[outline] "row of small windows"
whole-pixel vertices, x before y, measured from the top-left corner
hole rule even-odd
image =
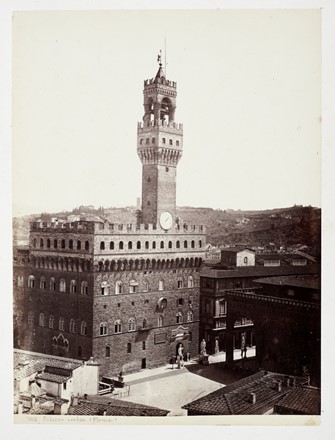
[[[142,244],[140,240],[135,243],[131,241],[127,243],[120,241],[118,244],[118,249],[123,250],[127,248],[128,250],[137,249],[142,249]],[[180,249],[182,244],[185,249],[187,249],[189,245],[191,249],[194,249],[196,246],[194,239],[190,243],[186,240],[181,243],[178,239],[175,245],[177,249]],[[155,249],[159,246],[160,250],[165,248],[165,242],[161,241],[157,244],[155,240],[151,244],[151,249]],[[105,241],[100,241],[100,250],[106,250],[107,248]],[[112,240],[109,244],[109,249],[112,250],[117,249],[115,244]],[[144,244],[144,249],[150,249],[150,244],[148,240]],[[174,248],[173,247],[173,242],[169,241],[166,246],[170,249]],[[202,249],[202,240],[198,240],[198,247]]]
[[[80,287],[80,293],[84,295],[88,295],[88,284],[86,281],[82,281]],[[77,284],[76,280],[71,280],[69,285],[70,293],[77,293]],[[36,283],[35,275],[30,275],[28,278],[28,288],[34,288]],[[49,281],[49,290],[55,291],[57,287],[57,282],[56,284],[55,278],[51,277]],[[47,287],[45,276],[41,276],[39,283],[39,288],[44,291]],[[66,283],[65,279],[61,279],[59,283],[59,292],[66,292],[67,286],[66,288]],[[23,286],[23,276],[18,276],[18,286]]]
[[[145,140],[145,144],[148,145],[150,144],[150,138],[146,138]],[[154,137],[151,138],[151,143],[154,144],[156,143],[156,138]],[[163,137],[162,140],[162,144],[166,144],[167,142],[166,138]],[[168,143],[171,147],[173,144],[173,140],[171,139],[170,138]],[[140,139],[140,145],[143,145],[144,141],[144,139]],[[176,140],[176,146],[179,146],[180,144],[179,140]]]
[[[99,335],[102,336],[108,335],[108,326],[107,322],[101,322],[99,329]],[[136,323],[135,318],[129,318],[127,325],[127,331],[129,332],[136,331]],[[120,319],[119,319],[114,322],[114,334],[122,333],[122,323]],[[176,324],[180,324],[184,322],[184,318],[183,313],[179,311],[176,315]],[[160,314],[157,319],[157,327],[163,327],[164,323],[164,317]],[[192,322],[194,318],[193,312],[188,310],[187,315],[187,322]],[[148,325],[146,320],[144,318],[142,325],[143,328],[146,328]]]
[[[110,294],[110,286],[107,281],[103,281],[100,287],[100,291],[101,295],[105,296]],[[115,294],[120,294],[124,292],[124,286],[122,281],[118,280],[115,284]],[[129,293],[136,293],[138,290],[138,283],[134,280],[130,280],[129,287]],[[178,289],[186,287],[184,279],[182,277],[178,277],[177,281],[177,285]],[[194,283],[194,276],[189,276],[187,280],[187,288],[193,288],[195,284]],[[164,290],[164,281],[159,279],[158,286],[158,290]],[[143,287],[143,291],[147,292],[149,289],[149,285],[147,281],[145,281]]]
[[[55,325],[55,319],[54,315],[49,315],[48,321],[44,313],[39,313],[39,326],[44,327],[48,326],[48,328],[52,329],[56,328]],[[70,319],[69,323],[68,332],[75,334],[77,331],[77,323],[75,319]],[[65,319],[61,316],[58,320],[58,324],[57,326],[58,330],[62,331],[66,331]],[[86,337],[87,333],[87,325],[86,321],[80,321],[80,334]],[[34,324],[34,314],[29,312],[28,317],[28,324],[31,328]]]
[[[68,247],[66,247],[66,240],[62,239],[62,240],[53,239],[55,240],[48,239],[44,240],[42,237],[39,242],[39,247],[43,249],[45,247],[49,249],[52,247],[56,250],[59,246],[62,249],[72,249],[83,250],[81,249],[89,250],[90,246],[89,245],[89,241],[85,241],[82,246],[82,242],[79,240],[75,241],[71,239],[68,242]],[[37,241],[36,237],[33,241],[33,247],[36,248],[37,246]]]

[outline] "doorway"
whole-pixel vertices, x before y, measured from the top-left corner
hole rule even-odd
[[[141,369],[146,369],[146,358],[143,358],[141,362]]]

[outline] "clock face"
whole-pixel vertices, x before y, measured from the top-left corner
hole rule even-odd
[[[167,212],[163,212],[160,217],[160,224],[163,229],[167,230],[171,228],[173,221],[172,216],[170,212],[166,211]]]

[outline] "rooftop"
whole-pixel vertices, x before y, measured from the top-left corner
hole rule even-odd
[[[276,411],[281,412],[298,414],[307,415],[320,415],[321,397],[321,393],[319,388],[307,386],[303,386],[294,389],[287,395],[278,402],[275,407]]]
[[[254,281],[256,283],[274,285],[278,285],[294,287],[299,287],[307,289],[319,290],[321,286],[320,283],[320,278],[312,275],[293,275],[289,276],[283,276],[263,278],[258,279]]]
[[[103,415],[105,411],[107,416],[154,416],[158,417],[167,415],[169,411],[154,407],[136,403],[115,399],[105,400],[98,397],[95,397],[88,400],[84,399],[79,400],[78,405],[69,408],[69,415]]]
[[[295,386],[306,385],[307,378],[291,376],[278,373],[268,372],[262,370],[258,372],[207,395],[183,406],[183,408],[188,410],[189,415],[234,415],[263,414],[273,408],[276,403],[285,396],[296,390]],[[255,399],[254,404],[251,398],[253,392]],[[279,382],[281,383],[280,388],[277,387]]]

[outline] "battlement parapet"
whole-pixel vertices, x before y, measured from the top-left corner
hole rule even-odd
[[[149,234],[153,235],[165,233],[167,232],[158,225],[154,224],[123,224],[109,223],[107,222],[103,223],[95,222],[95,234],[99,233],[103,234],[107,233],[116,234],[139,234],[137,235]],[[170,229],[167,233],[172,234],[189,235],[200,234],[202,235],[206,233],[206,229],[205,225],[190,225],[184,224]]]
[[[178,84],[174,81],[168,80],[163,77],[161,78],[160,79],[159,77],[155,79],[153,78],[145,80],[144,81],[144,87],[150,86],[151,85],[158,84],[162,85],[176,89],[177,85]]]
[[[183,123],[169,122],[162,120],[153,120],[155,121],[151,121],[146,124],[143,122],[138,122],[138,135],[145,133],[150,132],[154,129],[162,131],[166,131],[170,133],[172,132],[180,134],[184,133],[183,132]]]
[[[63,232],[61,233],[67,232],[90,233],[94,233],[94,222],[90,221],[63,222],[59,221],[55,222],[48,222],[36,221],[30,223],[30,232]]]

